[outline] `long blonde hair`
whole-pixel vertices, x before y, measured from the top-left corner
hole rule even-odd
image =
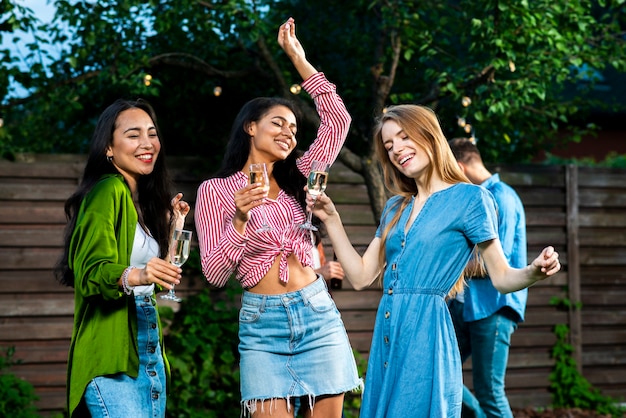
[[[454,184],[462,182],[471,183],[459,167],[442,130],[436,114],[428,107],[418,105],[406,104],[389,107],[377,120],[374,127],[373,136],[376,154],[382,167],[384,184],[392,194],[403,196],[398,201],[399,208],[382,232],[379,256],[379,263],[382,273],[385,262],[385,242],[390,230],[396,226],[403,211],[418,192],[417,185],[415,181],[401,173],[391,161],[388,153],[383,144],[382,129],[385,122],[392,121],[396,122],[410,140],[414,142],[428,157],[430,163],[427,169],[425,183],[430,182],[434,173],[446,183]],[[465,282],[463,273],[450,292],[450,297],[462,290]]]

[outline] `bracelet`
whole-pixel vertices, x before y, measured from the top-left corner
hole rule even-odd
[[[128,285],[128,279],[130,272],[136,267],[132,266],[128,266],[124,271],[121,276],[122,282],[122,286],[123,290],[126,295],[131,295],[133,292],[134,287]]]

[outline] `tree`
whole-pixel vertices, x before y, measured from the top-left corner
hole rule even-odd
[[[43,29],[48,35],[32,42],[28,71],[19,70],[8,52],[0,50],[0,60],[9,64],[0,71],[0,89],[10,77],[30,88],[31,94],[19,100],[5,96],[0,109],[5,115],[3,151],[84,152],[97,113],[116,96],[145,96],[155,104],[167,142],[169,153],[206,154],[210,164],[216,165],[231,122],[243,102],[256,95],[280,95],[294,98],[289,86],[299,81],[275,43],[277,26],[292,14],[311,61],[335,82],[353,117],[352,131],[339,159],[365,177],[375,215],[379,216],[386,198],[371,139],[372,121],[387,105],[406,102],[423,104],[435,108],[449,137],[475,134],[487,161],[526,162],[540,150],[549,150],[561,141],[579,140],[586,123],[573,124],[571,120],[584,120],[587,111],[602,104],[591,101],[589,94],[605,68],[626,72],[625,0],[480,0],[368,0],[333,1],[271,0],[151,0],[104,0],[96,2],[56,0],[57,21]],[[304,110],[304,139],[312,136],[316,116],[307,97],[297,96]],[[65,46],[59,57],[46,64],[40,55],[48,46],[63,42]],[[566,127],[571,131],[569,137],[556,141],[558,130]],[[10,7],[0,22],[17,22]],[[13,23],[12,30],[31,23],[30,17],[26,23]],[[219,97],[212,92],[217,85],[223,90]]]

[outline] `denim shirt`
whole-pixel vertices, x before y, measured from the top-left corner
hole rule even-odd
[[[505,256],[511,267],[522,268],[528,264],[527,255],[526,224],[524,208],[520,198],[510,186],[500,180],[499,174],[494,174],[480,185],[492,193],[496,203],[498,215],[498,235],[502,245]],[[489,278],[471,278],[464,293],[464,321],[474,321],[486,318],[506,306],[510,307],[520,323],[524,320],[528,289],[525,289],[507,294],[502,294],[496,290]]]

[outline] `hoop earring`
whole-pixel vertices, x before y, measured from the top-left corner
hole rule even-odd
[[[113,156],[106,156],[108,162],[111,163],[113,159]]]

